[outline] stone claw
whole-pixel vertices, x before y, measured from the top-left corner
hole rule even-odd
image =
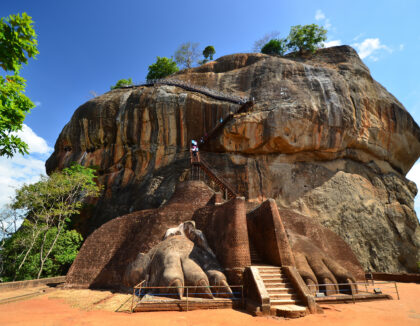
[[[174,292],[176,292],[178,296],[179,299],[182,299],[184,293],[184,289],[183,284],[180,279],[176,279],[172,281],[170,285],[172,287],[176,287]]]
[[[227,298],[231,298],[233,297],[233,293],[231,289],[226,280],[221,280],[220,282],[220,286],[221,287],[217,288],[217,296],[220,297]]]
[[[354,280],[353,280],[349,278],[347,278],[345,282],[349,284],[350,292],[349,294],[357,294],[358,292],[357,285]]]
[[[325,294],[328,296],[339,293],[338,286],[334,281],[329,278],[323,278],[322,281],[324,285],[325,283]]]
[[[208,283],[204,280],[200,280],[197,285],[197,292],[199,292],[201,297],[210,298],[208,299],[213,299],[213,295]]]

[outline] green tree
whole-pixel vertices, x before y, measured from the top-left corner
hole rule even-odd
[[[272,39],[278,39],[280,35],[280,32],[276,31],[272,31],[272,32],[266,34],[261,38],[255,41],[252,50],[254,52],[261,52],[262,47]]]
[[[200,62],[203,63],[203,64],[209,61],[213,60],[213,57],[216,52],[213,46],[209,45],[204,49],[202,53],[205,59]]]
[[[321,27],[316,24],[311,24],[309,25],[300,25],[292,26],[288,37],[288,41],[287,46],[292,51],[299,51],[299,53],[308,52],[306,51],[315,52],[319,48],[323,46],[323,42],[327,39],[326,35],[328,31],[322,27]]]
[[[176,63],[176,62],[169,58],[165,57],[159,57],[158,55],[156,62],[148,67],[148,73],[146,79],[149,80],[158,79],[163,78],[176,72],[180,70],[179,69]]]
[[[122,79],[118,80],[116,84],[110,87],[111,90],[125,86],[129,86],[133,84],[132,79],[133,78],[129,78],[127,79]]]
[[[43,176],[39,182],[21,187],[17,192],[12,207],[16,210],[25,212],[25,219],[20,229],[5,243],[2,258],[7,260],[9,266],[13,266],[13,271],[9,270],[6,276],[20,279],[31,277],[51,276],[50,272],[62,269],[63,264],[68,265],[70,260],[74,255],[74,248],[80,245],[81,239],[69,228],[72,216],[80,213],[85,198],[99,196],[99,189],[94,180],[94,170],[78,165],[74,165],[59,172],[55,172],[48,177]],[[74,245],[68,247],[69,252],[61,252],[56,250],[57,246],[66,241]]]
[[[286,40],[284,39],[272,39],[262,47],[261,52],[262,53],[272,55],[270,54],[284,55],[287,49]]]
[[[187,42],[182,44],[181,44],[176,51],[174,55],[175,60],[181,67],[190,68],[196,63],[198,62],[198,59],[200,55],[198,51],[198,45],[200,44],[196,43]]]
[[[22,65],[27,63],[29,58],[33,58],[39,53],[37,49],[37,36],[34,30],[32,18],[25,13],[19,14],[0,19],[0,66],[3,70],[3,75],[0,75],[0,156],[6,156],[11,157],[17,152],[23,154],[28,153],[28,147],[15,133],[22,129],[23,122],[26,116],[35,105],[24,93],[26,85],[26,80],[18,75]],[[6,74],[11,71],[13,74]]]

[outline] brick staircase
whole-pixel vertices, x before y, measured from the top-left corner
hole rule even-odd
[[[250,253],[251,261],[252,265],[259,265],[263,264],[263,261],[255,247],[252,241],[250,239],[249,243]]]
[[[300,300],[292,285],[289,281],[288,277],[282,272],[281,267],[265,265],[258,265],[257,268],[260,276],[263,282],[270,299],[270,308],[271,314],[286,317],[300,317],[304,316],[308,313],[307,309]]]

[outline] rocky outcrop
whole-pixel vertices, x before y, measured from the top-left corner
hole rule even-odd
[[[267,198],[274,198],[278,206],[308,216],[340,235],[351,247],[364,268],[383,272],[414,271],[419,260],[420,228],[413,207],[413,199],[417,191],[415,184],[406,179],[405,175],[420,155],[420,129],[401,103],[372,78],[369,71],[352,48],[342,46],[320,50],[316,54],[303,57],[280,57],[261,54],[239,54],[227,56],[201,66],[178,73],[174,78],[239,96],[254,98],[254,105],[248,112],[237,115],[217,134],[207,142],[201,154],[223,178],[236,187],[236,192],[246,197],[250,206]],[[238,105],[174,86],[158,85],[113,90],[82,105],[75,113],[58,138],[53,154],[47,162],[47,171],[66,166],[74,161],[99,167],[99,181],[105,188],[104,195],[86,219],[81,222],[81,227],[87,234],[111,218],[137,210],[158,207],[170,197],[178,181],[187,178],[189,165],[188,145],[190,140],[205,135],[223,118],[239,109]]]

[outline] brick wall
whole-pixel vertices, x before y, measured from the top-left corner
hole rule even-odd
[[[295,264],[293,256],[282,221],[279,214],[276,203],[273,199],[269,199],[261,204],[260,206],[247,214],[247,220],[249,236],[253,242],[261,258],[267,263],[278,266],[294,266]]]
[[[196,222],[196,227],[203,231],[208,241],[209,245],[215,253],[220,263],[224,268],[230,284],[242,284],[242,278],[244,269],[251,264],[250,258],[248,234],[246,219],[245,201],[243,197],[238,197],[223,204],[214,206],[205,207],[197,211],[194,215],[194,219]]]

